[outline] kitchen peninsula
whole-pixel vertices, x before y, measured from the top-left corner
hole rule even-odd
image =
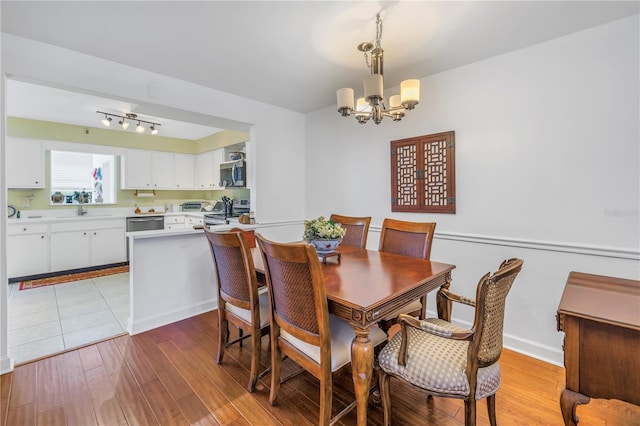
[[[130,271],[130,313],[127,331],[132,335],[191,317],[217,308],[217,282],[210,251],[202,229],[182,229],[184,230],[128,232]],[[247,229],[254,229],[267,238],[279,241],[298,241],[302,235],[303,223],[273,223],[253,225],[218,225],[212,229],[222,231],[237,226]]]

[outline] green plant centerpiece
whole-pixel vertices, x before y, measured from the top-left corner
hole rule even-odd
[[[330,220],[326,220],[322,215],[319,218],[312,220],[305,221],[305,227],[303,236],[304,240],[312,244],[318,253],[332,253],[338,246],[346,233],[346,230],[341,225]]]

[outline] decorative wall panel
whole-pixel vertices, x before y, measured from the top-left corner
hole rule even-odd
[[[440,133],[395,141],[391,141],[391,195],[392,211],[397,212],[407,211],[438,213],[455,213],[455,138],[454,131]]]

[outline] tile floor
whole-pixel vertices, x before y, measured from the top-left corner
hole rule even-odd
[[[65,350],[108,338],[125,332],[129,314],[129,274],[125,273],[19,291],[19,283],[10,284],[8,302],[8,353],[19,364]]]

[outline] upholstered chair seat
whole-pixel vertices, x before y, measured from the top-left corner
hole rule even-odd
[[[259,306],[260,328],[269,327],[270,308],[270,304],[268,296],[266,292],[266,287],[264,287],[264,291],[259,294]],[[226,311],[230,312],[240,318],[249,323],[251,323],[251,319],[252,313],[250,309],[244,309],[232,304],[228,303],[225,306]]]
[[[408,327],[407,363],[403,366],[398,364],[398,359],[402,338],[401,334],[397,333],[380,353],[378,358],[380,367],[388,373],[401,377],[408,382],[420,388],[434,393],[467,396],[470,390],[468,378],[465,372],[469,345],[467,341],[443,339],[438,336],[447,336],[456,331],[463,332],[464,329],[442,320],[431,318],[421,321],[422,332],[414,328]],[[478,369],[475,400],[481,399],[493,394],[498,390],[500,383],[500,365],[496,363],[490,366]]]

